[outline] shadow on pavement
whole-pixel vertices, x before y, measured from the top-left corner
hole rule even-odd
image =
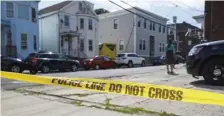
[[[194,81],[190,83],[192,85],[196,87],[208,89],[216,90],[220,90],[224,91],[224,86],[210,85],[206,84],[204,80],[196,80],[198,81]]]

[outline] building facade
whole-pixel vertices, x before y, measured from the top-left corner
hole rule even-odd
[[[117,45],[117,53],[126,53],[124,52],[132,53],[136,53],[140,56],[145,57],[148,62],[151,57],[158,56],[160,56],[164,54],[165,50],[165,45],[167,41],[167,29],[166,27],[167,19],[160,16],[147,11],[137,7],[132,7],[134,8],[129,8],[128,10],[135,13],[135,14],[129,12],[125,10],[118,11],[110,13],[99,15],[99,20],[100,18],[99,25],[99,42],[102,43],[113,43]]]
[[[205,27],[204,31],[205,39],[209,41],[211,41],[224,40],[223,35],[224,37],[224,17],[223,12],[224,8],[223,5],[224,7],[224,2],[222,1],[205,1],[205,14],[204,12],[205,16],[205,24],[204,28]]]
[[[67,55],[71,55],[75,57],[92,57],[98,54],[98,18],[93,9],[94,9],[94,5],[92,3],[85,1],[65,1],[48,7],[41,10],[40,11],[39,22],[40,20],[40,39],[41,49],[43,50],[56,52]]]
[[[201,24],[201,28],[203,31],[203,35],[202,33],[203,37],[203,41],[205,38],[205,34],[204,36],[205,28],[205,23],[204,19],[205,21],[205,16],[203,15],[199,15],[197,16],[193,16],[193,20],[194,18],[198,24],[199,23]]]
[[[174,26],[174,24],[176,28],[176,32],[174,33],[176,37],[176,41],[174,41],[175,43],[176,52],[179,52],[182,56],[186,57],[191,48],[195,45],[201,43],[201,41],[203,38],[202,34],[203,30],[197,27],[185,22],[181,22],[183,23],[170,24],[169,26]]]
[[[24,59],[25,58],[31,53],[38,50],[39,48],[39,32],[38,11],[38,1],[1,1],[1,55],[6,56],[16,57]]]

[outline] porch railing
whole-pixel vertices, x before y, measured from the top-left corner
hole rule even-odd
[[[77,49],[69,49],[71,50],[67,49],[62,49],[62,54],[65,55],[70,55],[75,57],[86,58],[88,57],[87,54],[82,51],[81,51]]]

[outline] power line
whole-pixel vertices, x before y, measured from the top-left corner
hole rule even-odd
[[[175,28],[171,28],[167,26],[157,22],[151,20],[145,17],[133,12],[132,11],[125,8],[121,6],[110,0],[107,0],[110,2],[125,10],[140,17],[145,19],[146,20],[147,20],[156,24],[166,27],[171,29],[176,30]],[[138,9],[137,9],[133,7],[135,9],[139,11]],[[145,15],[146,13],[143,12]],[[141,12],[143,11],[140,11]],[[148,15],[149,14],[147,14],[147,15]]]
[[[137,10],[140,11],[141,13],[142,11],[139,10],[139,9],[137,9],[131,5],[126,2],[125,1],[121,0],[121,2],[122,2],[130,6]],[[172,2],[171,2],[173,5],[175,5],[175,7],[178,7],[178,5]],[[186,21],[182,20],[182,22],[186,22]],[[196,23],[192,23],[192,24],[196,24]],[[146,14],[146,13],[143,12],[143,13]],[[166,1],[169,2],[169,1]],[[149,15],[147,14],[147,15]],[[167,18],[167,17],[166,17]],[[168,18],[169,19],[169,18]],[[198,24],[198,23],[197,24]]]
[[[185,4],[177,0],[174,1],[178,2],[183,5],[190,9],[192,9],[192,10],[204,13],[205,12],[192,7]]]
[[[168,0],[170,3],[178,7],[181,6],[177,4],[169,0]],[[189,12],[186,10],[182,9],[182,11],[184,11],[191,17],[192,17],[190,12]],[[181,8],[180,7],[180,9],[181,9]]]

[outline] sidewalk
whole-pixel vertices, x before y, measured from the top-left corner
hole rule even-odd
[[[56,101],[45,100],[34,96],[26,95],[25,95],[11,91],[1,91],[2,96],[1,101],[1,115],[4,116],[91,116],[131,116],[127,114],[106,110],[93,108],[81,106],[77,106],[73,104],[69,104]],[[132,116],[139,116],[137,115],[130,115]]]

